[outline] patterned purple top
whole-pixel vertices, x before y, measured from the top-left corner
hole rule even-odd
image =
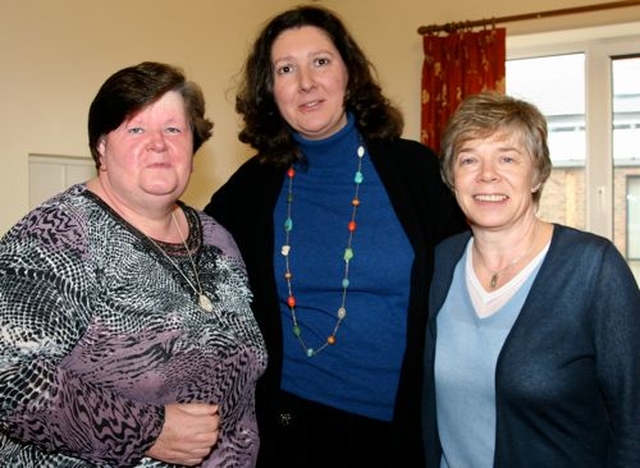
[[[230,234],[208,216],[182,204],[190,224],[189,249],[194,258],[202,287],[215,305],[212,313],[198,307],[196,294],[173,264],[140,232],[127,223],[82,184],[74,186],[33,210],[6,234],[0,244],[0,466],[23,467],[162,467],[171,466],[143,456],[162,430],[164,404],[198,402],[220,404],[221,428],[219,440],[203,467],[254,467],[259,441],[255,417],[254,394],[256,381],[265,369],[267,357],[262,337],[250,310],[250,295],[244,265]],[[195,286],[194,272],[184,246],[159,243]]]

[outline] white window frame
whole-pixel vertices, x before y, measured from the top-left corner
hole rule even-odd
[[[564,54],[585,53],[585,70],[586,76],[585,87],[586,164],[585,171],[586,203],[585,221],[587,230],[611,239],[613,235],[613,186],[612,107],[611,58],[640,53],[640,23],[629,23],[616,25],[577,30],[560,31],[510,37],[507,38],[507,60]]]
[[[633,232],[630,226],[634,220],[640,226],[640,219],[635,219],[627,214],[629,221],[627,228],[626,238],[627,240],[627,248],[625,254],[629,261],[636,261],[640,260],[640,230]],[[627,196],[631,196],[640,200],[640,176],[630,176],[634,182],[627,184],[628,189]]]

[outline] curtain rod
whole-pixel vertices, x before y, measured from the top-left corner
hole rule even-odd
[[[495,25],[501,23],[512,22],[550,17],[580,13],[597,11],[637,5],[640,5],[640,0],[628,0],[624,1],[618,1],[579,7],[568,8],[532,13],[469,21],[457,22],[442,24],[437,24],[426,26],[420,26],[417,33],[421,35],[442,32],[450,33],[462,28],[470,28],[474,27]]]

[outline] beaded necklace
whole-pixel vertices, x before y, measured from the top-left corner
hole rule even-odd
[[[293,203],[293,182],[296,172],[293,166],[287,170],[288,186],[286,201],[287,207],[284,225],[285,241],[281,249],[281,253],[285,260],[285,271],[284,276],[288,291],[287,303],[291,316],[293,333],[299,342],[307,357],[311,358],[337,342],[337,331],[347,315],[346,302],[347,292],[349,285],[349,265],[354,256],[352,245],[356,228],[356,215],[361,203],[359,197],[360,186],[364,179],[362,172],[362,163],[365,152],[364,146],[360,144],[357,149],[356,153],[358,161],[357,168],[354,176],[355,192],[351,202],[352,207],[350,220],[347,225],[348,235],[347,244],[343,254],[344,268],[344,273],[341,285],[342,289],[340,306],[337,311],[335,325],[323,344],[316,349],[307,346],[303,338],[301,329],[296,312],[296,300],[293,292],[292,281],[293,276],[290,265],[291,241],[291,233],[293,229],[292,207]]]

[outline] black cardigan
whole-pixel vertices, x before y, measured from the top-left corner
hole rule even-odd
[[[449,190],[441,181],[437,156],[429,149],[414,141],[398,139],[392,142],[367,144],[371,159],[387,191],[394,210],[414,250],[415,258],[412,269],[407,328],[407,340],[393,416],[394,433],[395,466],[420,467],[424,466],[421,444],[421,403],[423,367],[422,362],[427,315],[428,289],[433,270],[433,249],[439,241],[466,228],[466,222]],[[269,355],[268,367],[257,388],[257,415],[262,443],[258,466],[268,466],[268,456],[270,425],[275,424],[277,416],[273,395],[280,385],[282,358],[282,327],[273,262],[274,244],[273,211],[283,183],[285,170],[262,164],[254,157],[245,163],[212,197],[205,211],[229,230],[237,243],[248,270],[249,280],[254,296],[252,308],[264,337]]]

